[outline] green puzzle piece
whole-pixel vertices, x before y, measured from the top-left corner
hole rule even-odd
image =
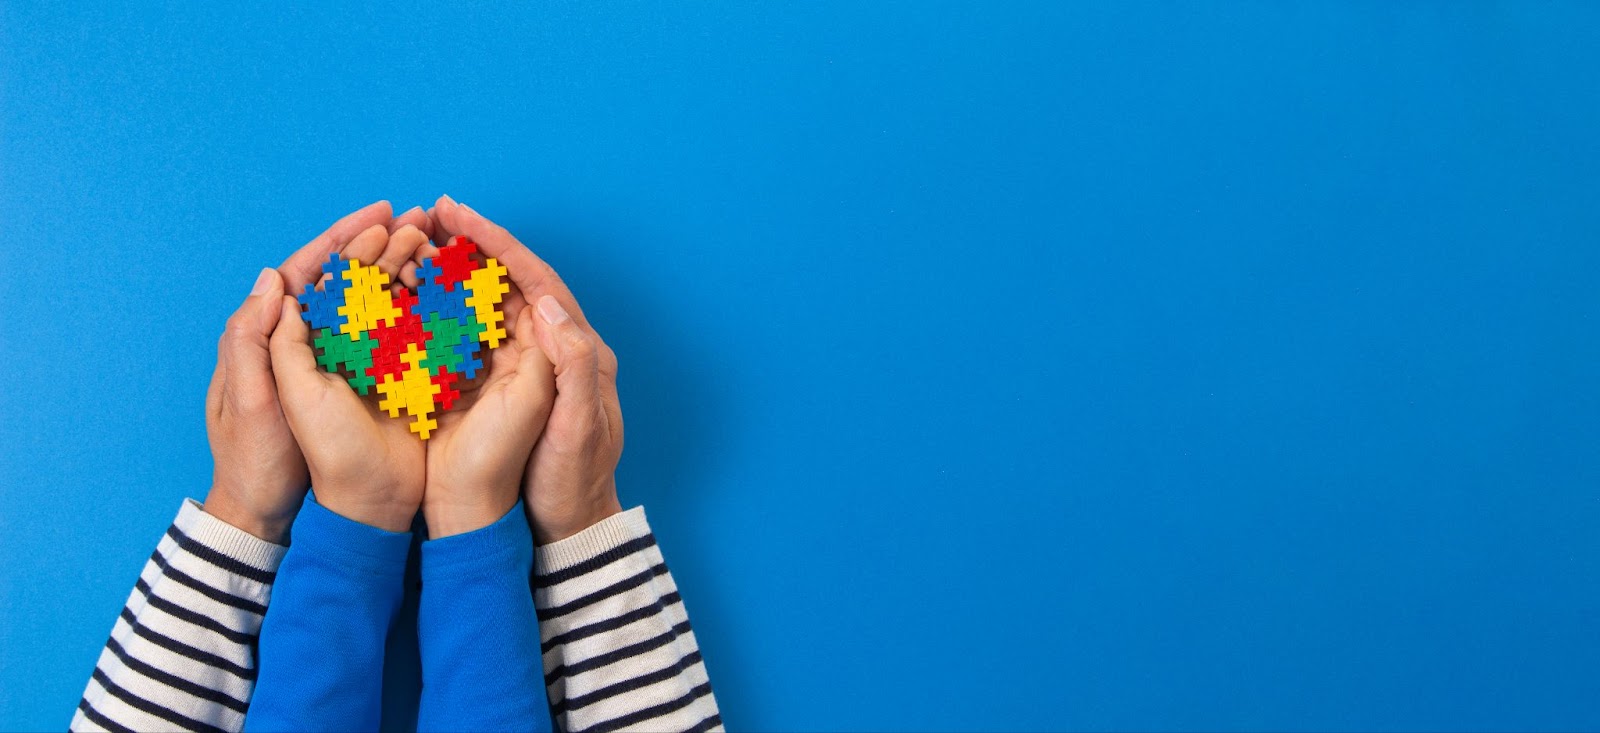
[[[317,364],[329,372],[346,371],[354,373],[346,378],[349,385],[361,395],[367,395],[375,385],[375,379],[365,372],[374,364],[372,355],[378,342],[365,332],[357,340],[351,340],[347,335],[335,333],[333,329],[319,329],[313,343],[323,353],[317,357]]]
[[[459,372],[463,357],[455,348],[465,336],[476,340],[486,328],[473,317],[469,316],[464,319],[450,318],[440,318],[437,313],[432,313],[422,328],[432,336],[426,343],[426,356],[420,363],[421,367],[428,369],[431,375],[438,375],[441,369],[448,369],[453,372]]]

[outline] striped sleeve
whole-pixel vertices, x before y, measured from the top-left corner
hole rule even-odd
[[[624,730],[677,731],[723,730],[716,701],[683,602],[648,525],[642,506],[611,517],[570,538],[536,549],[534,587],[548,697],[557,729],[577,733],[599,733]]]
[[[146,564],[119,616],[69,726],[72,731],[184,730],[210,732],[241,730],[254,684],[256,642],[277,568],[287,548],[261,540],[204,512],[198,503],[187,500]]]

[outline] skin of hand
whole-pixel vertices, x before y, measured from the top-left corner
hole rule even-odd
[[[573,296],[551,267],[504,229],[446,195],[430,211],[435,242],[447,242],[451,236],[465,235],[477,244],[480,254],[497,259],[507,270],[513,286],[504,303],[507,314],[517,314],[518,341],[523,341],[526,325],[534,342],[554,367],[555,395],[543,433],[534,445],[523,474],[522,489],[536,541],[545,545],[571,536],[621,511],[614,474],[623,448],[623,426],[616,385],[617,358],[585,319]],[[435,255],[437,249],[426,245],[417,252],[418,259]]]
[[[341,251],[365,228],[391,224],[391,206],[381,200],[349,214],[288,258],[278,269],[263,269],[245,303],[230,317],[218,345],[217,365],[206,396],[206,422],[208,439],[214,459],[213,483],[203,506],[206,512],[265,541],[284,544],[307,489],[308,468],[286,420],[274,379],[269,351],[269,338],[280,321],[283,293],[299,291],[305,283],[315,281],[330,253]],[[407,221],[432,227],[424,212],[418,208],[403,215]]]
[[[508,337],[488,356],[488,376],[479,384],[462,385],[458,405],[438,416],[439,428],[427,442],[427,477],[422,509],[431,539],[469,532],[493,524],[516,504],[525,467],[549,416],[555,389],[552,367],[535,341],[531,310],[524,306],[520,312],[509,315],[506,322]]]
[[[393,532],[408,531],[421,503],[425,477],[425,454],[423,442],[408,429],[409,419],[393,419],[377,407],[376,401],[359,396],[339,375],[326,372],[316,365],[308,327],[293,296],[280,298],[281,315],[269,341],[272,371],[290,430],[304,452],[318,502],[343,517]],[[407,223],[400,224],[391,236],[386,224],[377,224],[361,232],[343,249],[344,256],[377,266],[393,278],[428,237],[421,227]],[[413,211],[402,216],[415,218]]]

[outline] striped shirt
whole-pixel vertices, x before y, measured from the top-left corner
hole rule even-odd
[[[187,730],[207,732],[241,730],[256,679],[256,644],[277,568],[287,548],[262,541],[205,513],[196,502],[187,501],[146,565],[112,631],[69,727],[74,731]],[[547,693],[557,730],[573,731],[662,730],[703,731],[723,729],[714,695],[681,599],[640,507],[608,518],[572,538],[537,548],[532,582],[540,626]]]

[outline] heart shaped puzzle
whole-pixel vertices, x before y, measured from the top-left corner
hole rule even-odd
[[[320,289],[308,284],[299,298],[303,317],[315,331],[313,339],[319,366],[332,373],[341,374],[360,395],[368,395],[374,387],[383,397],[378,406],[396,418],[403,410],[412,420],[409,429],[425,441],[438,426],[434,413],[451,409],[461,393],[453,386],[461,379],[472,380],[485,365],[478,355],[499,345],[507,336],[501,304],[510,287],[503,281],[508,271],[492,257],[481,263],[473,258],[477,246],[463,236],[453,237],[436,257],[425,259],[416,272],[422,282],[414,291],[391,292],[389,276],[376,267],[334,253],[321,269],[330,276]]]

